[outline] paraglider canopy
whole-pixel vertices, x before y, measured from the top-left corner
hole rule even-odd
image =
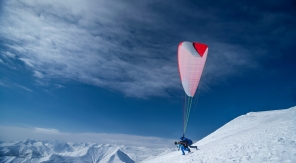
[[[205,63],[207,56],[208,50],[208,46],[204,44],[193,42],[195,43],[193,43],[185,41],[179,44],[178,51],[178,63],[180,76],[182,84],[184,90],[188,96],[193,97],[195,93],[199,83]]]
[[[179,44],[178,49],[178,64],[181,81],[183,88],[186,94],[185,97],[185,100],[183,108],[183,125],[184,123],[183,138],[186,131],[188,121],[192,104],[192,100],[196,92],[196,90],[199,84],[204,67],[206,60],[208,52],[208,46],[204,44],[201,43],[184,41]],[[188,97],[186,97],[187,94]]]

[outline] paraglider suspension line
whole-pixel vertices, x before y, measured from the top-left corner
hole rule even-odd
[[[192,101],[193,97],[192,97],[185,95],[185,102],[186,100],[185,105],[183,108],[184,108],[183,113],[184,114],[183,117],[183,134],[185,134],[189,118],[190,112],[192,105]]]

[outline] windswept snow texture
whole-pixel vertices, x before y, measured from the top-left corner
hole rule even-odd
[[[208,136],[194,144],[198,146],[200,150],[190,149],[194,153],[182,155],[180,151],[172,152],[148,161],[143,161],[146,163],[223,163],[245,163],[243,162],[252,163],[296,163],[296,107],[294,107],[289,109],[272,111],[258,112],[252,112],[241,116],[231,121]]]
[[[10,143],[0,142],[0,163],[21,163],[25,162],[36,163],[44,162],[43,163],[85,163],[135,163],[140,162],[146,159],[154,158],[159,155],[174,151],[171,149],[166,148],[154,149],[150,149],[143,147],[132,147],[105,144],[101,145],[93,143],[64,143],[56,141],[49,142],[45,141],[25,140],[27,141],[14,142]]]

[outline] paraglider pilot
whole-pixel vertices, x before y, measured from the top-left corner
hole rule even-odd
[[[197,149],[197,146],[190,146],[192,145],[192,141],[190,139],[186,138],[183,136],[180,138],[182,140],[178,142],[175,142],[175,146],[176,144],[179,152],[180,148],[182,152],[182,155],[185,155],[185,152],[183,151],[188,151],[189,154],[191,152],[189,148],[188,147]]]
[[[180,140],[189,146],[187,147],[194,148],[197,150],[197,146],[192,146],[192,142],[193,144],[192,140],[189,139],[184,137],[183,135],[180,139],[182,139]]]
[[[191,152],[187,145],[188,144],[183,143],[185,142],[179,141],[181,142],[175,142],[175,146],[176,144],[179,152],[180,148],[182,152],[182,155],[185,155],[185,152],[183,151],[188,151],[188,153]]]

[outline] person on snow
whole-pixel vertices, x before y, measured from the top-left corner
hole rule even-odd
[[[197,151],[197,146],[192,146],[192,140],[189,139],[184,137],[183,135],[181,138],[180,138],[182,142],[185,142],[183,143],[188,145],[187,146],[191,148],[195,148]]]
[[[189,154],[191,152],[189,148],[188,149],[188,145],[182,141],[179,142],[175,142],[175,146],[176,144],[179,152],[180,148],[182,152],[182,155],[185,155],[185,152],[183,151],[188,151]]]

